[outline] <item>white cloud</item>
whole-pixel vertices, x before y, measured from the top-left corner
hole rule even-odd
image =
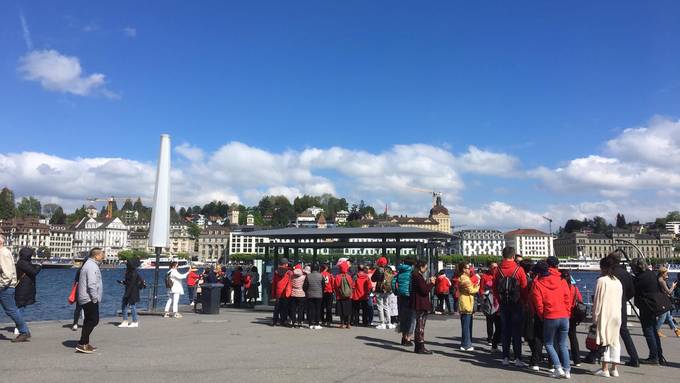
[[[123,28],[123,33],[128,37],[132,38],[136,37],[137,33],[137,29],[133,27],[129,26]]]
[[[18,69],[24,79],[39,82],[44,89],[54,91],[82,96],[101,94],[109,98],[117,98],[118,96],[105,87],[106,82],[104,74],[96,73],[85,75],[80,65],[80,61],[77,57],[64,55],[55,50],[36,50],[28,53],[24,56],[20,58]]]
[[[680,163],[680,120],[675,121],[661,117],[653,117],[646,127],[639,127],[624,130],[619,136],[607,142],[606,147],[608,153],[615,157],[628,162],[647,164],[651,166],[656,166],[662,168],[677,168],[677,164]]]
[[[29,51],[33,50],[33,44],[30,31],[27,22],[23,13],[23,11],[20,11],[19,16],[22,29],[23,36],[26,47]]]
[[[175,151],[183,157],[188,160],[194,162],[202,161],[204,157],[204,153],[202,149],[191,145],[187,143],[183,143],[175,147]]]

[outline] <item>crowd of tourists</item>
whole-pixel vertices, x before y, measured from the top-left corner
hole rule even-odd
[[[271,294],[275,304],[272,325],[316,330],[334,326],[334,317],[338,318],[336,328],[349,329],[353,326],[374,326],[378,330],[394,329],[401,334],[401,346],[412,346],[417,354],[432,354],[426,347],[425,330],[429,314],[459,313],[461,327],[461,352],[473,352],[473,315],[480,311],[486,319],[486,342],[490,350],[502,352],[502,364],[539,371],[543,363],[555,378],[570,378],[571,366],[581,364],[576,328],[586,317],[587,310],[580,292],[568,271],[560,270],[558,258],[552,257],[536,262],[523,258],[511,247],[505,247],[500,265],[492,261],[480,275],[468,262],[460,262],[450,278],[443,270],[430,275],[427,263],[408,258],[395,265],[389,265],[387,258],[381,257],[372,265],[352,265],[351,259],[341,258],[336,264],[334,274],[330,264],[293,265],[285,258],[281,258],[271,280]],[[600,271],[592,303],[592,320],[586,344],[589,353],[584,361],[601,365],[593,374],[604,377],[619,376],[622,345],[628,354],[627,366],[636,367],[643,364],[667,366],[662,347],[662,326],[668,325],[678,338],[680,333],[672,317],[673,297],[677,297],[677,281],[668,286],[668,269],[662,268],[655,273],[643,258],[636,258],[629,262],[632,274],[626,268],[619,253],[615,252],[600,260]],[[178,307],[186,282],[189,304],[195,306],[206,283],[222,283],[220,300],[224,305],[232,299],[234,308],[253,303],[259,298],[260,274],[255,266],[247,271],[238,266],[228,277],[226,268],[207,268],[201,273],[192,268],[182,274],[173,262],[165,277],[168,299],[165,306],[165,317],[181,318]],[[16,264],[10,251],[4,245],[5,238],[0,234],[0,303],[4,311],[16,324],[14,343],[30,341],[31,334],[24,317],[24,307],[36,303],[36,277],[41,267],[32,264],[33,249],[21,248]],[[78,320],[82,313],[84,318],[76,351],[92,354],[97,349],[90,342],[90,335],[99,322],[99,305],[103,296],[103,285],[99,266],[105,255],[101,249],[95,247],[77,271],[69,301],[75,304],[73,330],[79,330]],[[121,308],[123,320],[119,327],[132,328],[140,326],[136,306],[146,283],[138,271],[139,259],[129,259],[123,280],[117,281],[124,286]],[[627,302],[634,302],[649,352],[647,359],[639,357],[627,326]],[[531,349],[527,358],[523,354],[524,343]],[[432,304],[431,297],[436,297],[436,306]]]

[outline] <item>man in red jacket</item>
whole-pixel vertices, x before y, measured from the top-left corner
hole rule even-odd
[[[188,298],[189,298],[191,307],[195,305],[195,298],[196,286],[200,278],[200,274],[196,273],[196,269],[191,268],[187,277]]]
[[[451,287],[451,283],[450,281],[444,272],[444,270],[440,270],[436,278],[435,287],[435,291],[437,298],[438,303],[434,314],[442,314],[444,310],[444,303],[446,306],[447,311],[448,309],[448,314],[452,314],[451,304],[449,300],[449,294]]]
[[[487,335],[487,344],[492,347],[492,350],[496,350],[501,340],[501,321],[498,309],[498,302],[493,294],[493,288],[498,269],[498,264],[492,261],[488,263],[488,268],[481,276],[481,280],[479,293],[483,303],[484,313],[486,319]]]
[[[277,299],[275,307],[272,325],[288,325],[289,300],[292,292],[292,287],[291,283],[292,273],[288,267],[288,261],[286,258],[282,258],[279,262],[279,268],[274,273],[272,284],[272,296]]]
[[[332,307],[334,298],[334,292],[333,275],[329,271],[329,264],[325,264],[321,266],[321,273],[323,281],[323,287],[322,310],[321,317],[322,325],[326,327],[331,327],[333,319]]]
[[[359,312],[361,309],[362,326],[366,327],[369,326],[368,319],[368,299],[372,286],[370,279],[366,271],[366,267],[363,265],[359,265],[357,275],[352,294],[352,307],[353,311],[352,320],[354,326],[358,326],[359,322]]]
[[[522,360],[522,334],[524,326],[524,317],[525,307],[527,303],[527,288],[528,282],[526,274],[523,270],[515,261],[516,252],[513,247],[505,247],[503,250],[503,259],[497,273],[493,288],[494,292],[494,296],[499,303],[499,310],[501,318],[501,325],[503,360],[503,365],[509,365],[510,345],[512,344],[514,355],[514,362],[517,367],[525,367],[526,365]]]

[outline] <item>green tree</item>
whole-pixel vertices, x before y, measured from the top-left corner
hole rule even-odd
[[[63,211],[62,207],[61,206],[57,206],[57,207],[51,216],[50,220],[50,224],[64,224],[66,221],[67,217]]]
[[[42,246],[38,248],[36,252],[37,256],[41,258],[50,259],[51,257],[51,252],[50,248],[45,246]]]
[[[120,260],[127,261],[127,260],[132,258],[145,259],[150,257],[150,254],[145,251],[141,250],[134,249],[130,250],[125,250],[121,251],[118,253],[118,257]]]
[[[15,199],[13,191],[6,187],[4,187],[0,192],[0,219],[8,219],[16,217],[16,210]]]
[[[125,211],[134,210],[133,205],[133,203],[131,199],[126,199],[123,206],[121,210]]]
[[[200,235],[201,233],[201,228],[196,224],[192,222],[188,223],[188,232],[191,239],[196,241]]]
[[[675,222],[680,221],[680,211],[672,211],[668,213],[666,217],[666,222]]]
[[[41,212],[42,210],[40,201],[30,195],[29,197],[23,197],[21,201],[17,206],[17,216],[24,217],[40,217]]]
[[[616,217],[616,227],[620,229],[623,229],[627,227],[626,220],[624,215],[619,213]]]
[[[609,227],[606,221],[603,217],[596,216],[593,220],[593,229],[594,233],[603,234],[607,232]]]
[[[71,224],[75,224],[77,223],[85,217],[87,217],[87,213],[85,205],[82,205],[81,207],[77,209],[71,214],[66,217],[66,221]]]

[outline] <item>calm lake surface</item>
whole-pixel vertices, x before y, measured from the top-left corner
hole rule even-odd
[[[37,278],[37,303],[26,308],[25,313],[27,321],[62,320],[70,320],[73,314],[74,306],[68,304],[67,300],[75,275],[76,269],[47,269],[40,272]],[[101,269],[104,286],[104,297],[100,305],[100,316],[105,317],[115,316],[120,309],[121,299],[124,290],[122,285],[118,284],[117,280],[124,279],[125,269]],[[572,272],[573,277],[577,280],[577,285],[584,295],[584,300],[589,301],[600,273],[594,272]],[[165,270],[160,270],[159,285],[159,307],[163,307],[167,298],[165,286],[163,280]],[[148,307],[151,293],[151,288],[141,291],[141,301],[138,305],[138,309],[144,309]],[[140,270],[140,273],[150,287],[153,282],[153,270]],[[0,322],[10,322],[9,318],[0,310]],[[188,298],[184,295],[182,303],[188,303]]]

